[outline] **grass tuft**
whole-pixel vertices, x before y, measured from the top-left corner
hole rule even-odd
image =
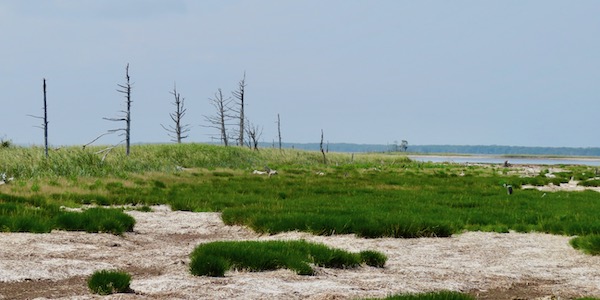
[[[119,271],[105,270],[101,270],[93,273],[88,280],[88,286],[90,290],[94,293],[101,295],[109,295],[115,293],[127,293],[131,292],[130,285],[131,277],[128,273]]]
[[[379,252],[370,250],[365,250],[367,251],[362,251],[360,252],[361,260],[365,262],[367,265],[375,267],[383,268],[387,260],[387,257],[383,254]]]
[[[333,249],[321,244],[310,243],[305,241],[270,241],[266,242],[254,241],[228,242],[221,241],[198,245],[191,254],[190,271],[193,275],[222,277],[228,269],[246,270],[254,272],[284,268],[290,269],[301,275],[313,275],[314,271],[310,264],[331,268],[355,268],[367,259],[361,255],[337,249]],[[383,267],[386,257],[371,250],[371,256],[375,256],[384,261],[379,261],[379,266]]]
[[[583,252],[587,254],[594,255],[600,255],[600,235],[596,234],[592,234],[594,235],[589,235],[576,237],[570,240],[570,243],[572,247]]]
[[[380,300],[476,300],[473,296],[466,294],[461,293],[452,291],[440,291],[438,292],[434,292],[414,294],[406,294],[390,296],[382,299],[377,299]],[[374,298],[373,298],[366,299],[364,300],[378,300]]]
[[[111,233],[119,236],[125,232],[132,232],[135,224],[135,219],[132,217],[126,214],[120,209],[90,208],[80,213],[78,212],[65,212],[59,215],[56,219],[56,228],[64,230],[73,231],[102,232]]]

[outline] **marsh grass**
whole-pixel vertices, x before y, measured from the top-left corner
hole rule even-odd
[[[570,240],[570,244],[576,249],[580,250],[586,254],[595,255],[600,255],[600,235],[596,234],[591,235],[576,237]]]
[[[135,220],[134,218],[124,213],[121,209],[92,207],[81,212],[64,212],[58,215],[55,220],[56,228],[64,230],[73,231],[100,232],[111,233],[117,235],[127,232],[133,231]]]
[[[522,184],[544,185],[550,183],[558,184],[576,177],[594,184],[595,170],[584,166],[564,166],[565,172],[554,173],[554,178],[547,177],[547,169],[534,177],[521,177],[494,166],[487,167],[440,163],[413,162],[402,156],[387,154],[351,154],[328,153],[328,165],[322,164],[321,152],[266,149],[254,151],[245,148],[192,144],[176,145],[139,145],[134,147],[130,159],[117,150],[103,162],[94,152],[98,149],[69,147],[53,152],[50,159],[44,159],[42,149],[13,147],[0,150],[0,163],[9,175],[17,178],[14,183],[0,187],[0,229],[6,231],[24,231],[45,232],[55,224],[55,218],[63,213],[57,206],[78,207],[82,205],[117,206],[132,205],[141,207],[167,203],[173,210],[221,212],[225,223],[248,226],[258,232],[269,234],[297,230],[323,235],[352,234],[367,238],[386,237],[412,238],[417,237],[445,237],[462,231],[539,232],[568,235],[600,234],[600,223],[596,222],[600,209],[596,192],[566,192],[546,193],[519,189]],[[261,169],[266,166],[279,170],[279,175],[269,177],[252,175],[252,169]],[[511,184],[515,189],[514,194],[508,196],[502,184]],[[76,219],[62,223],[80,224]],[[96,227],[106,230],[104,225]]]
[[[255,272],[285,268],[295,271],[298,275],[313,275],[314,271],[310,264],[330,268],[355,268],[363,263],[377,267],[383,267],[387,259],[384,254],[374,251],[359,253],[352,253],[337,249],[333,249],[321,244],[310,243],[305,241],[247,241],[229,242],[222,241],[198,245],[191,254],[190,270],[193,275],[202,276],[223,276],[228,269],[235,269]]]
[[[317,166],[321,165],[320,153],[314,152],[293,150],[263,149],[256,151],[240,147],[225,147],[202,144],[162,144],[158,145],[133,145],[129,157],[120,149],[116,149],[103,160],[102,155],[96,153],[106,147],[101,146],[87,147],[83,149],[77,146],[65,147],[51,151],[49,159],[45,159],[43,147],[16,147],[2,148],[0,152],[1,171],[19,179],[48,178],[63,177],[67,178],[90,177],[100,178],[109,176],[123,179],[134,173],[155,172],[176,173],[186,169],[195,168],[218,169],[261,169],[267,165],[275,169],[287,166]],[[407,162],[407,158],[395,156],[383,157],[379,156],[357,155],[362,157],[358,160],[369,163],[375,160],[384,161],[392,164],[398,162]],[[345,164],[351,162],[348,155],[332,153],[327,157],[332,165]]]
[[[131,279],[131,275],[125,272],[120,271],[108,270],[101,270],[93,273],[89,278],[87,282],[89,289],[94,293],[101,295],[109,295],[115,293],[127,293],[131,292],[130,285]]]
[[[44,233],[49,232],[54,229],[58,229],[70,231],[105,232],[119,235],[128,231],[132,231],[135,221],[132,217],[126,214],[120,209],[98,208],[90,208],[80,212],[67,211],[60,208],[60,206],[52,202],[41,196],[23,197],[0,194],[0,231],[11,232],[25,232]]]
[[[451,291],[438,291],[440,292],[435,292],[412,294],[404,294],[391,296],[384,298],[378,300],[475,300],[475,297],[467,294]],[[374,298],[364,299],[367,300],[377,300]]]

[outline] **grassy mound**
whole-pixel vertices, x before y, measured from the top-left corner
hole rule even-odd
[[[88,280],[88,286],[90,290],[94,293],[102,295],[107,295],[115,293],[126,293],[131,292],[130,285],[131,280],[131,276],[126,272],[106,270],[102,270],[100,271],[96,271]]]
[[[292,270],[301,275],[313,275],[314,271],[309,264],[331,268],[353,268],[358,266],[362,263],[377,267],[383,267],[387,258],[383,254],[373,251],[353,253],[337,249],[332,249],[324,245],[311,243],[304,241],[270,241],[266,242],[254,241],[228,242],[221,241],[198,245],[191,255],[190,270],[192,274],[199,276],[224,276],[225,272],[230,269],[246,270],[254,272],[284,268]]]

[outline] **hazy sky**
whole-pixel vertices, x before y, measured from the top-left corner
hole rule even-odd
[[[26,115],[42,115],[42,78],[47,78],[51,145],[84,144],[120,124],[101,119],[119,116],[125,100],[115,89],[124,82],[125,67],[128,62],[133,85],[132,142],[169,142],[170,138],[160,124],[169,125],[173,98],[169,93],[175,82],[189,110],[183,121],[192,125],[188,142],[208,142],[216,130],[206,127],[204,116],[216,113],[208,101],[220,87],[229,96],[246,71],[246,114],[251,122],[263,128],[262,142],[277,140],[277,113],[281,116],[283,142],[319,142],[322,128],[326,141],[385,144],[405,139],[411,144],[491,145],[600,147],[600,0],[472,0],[468,1],[388,0],[254,0],[250,1],[196,0],[1,0],[0,11],[0,137],[21,144],[43,144],[43,131],[35,126],[42,122]],[[110,144],[121,139],[115,136],[100,139],[99,144]]]

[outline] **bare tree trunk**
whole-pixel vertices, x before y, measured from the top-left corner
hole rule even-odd
[[[232,93],[235,98],[237,102],[238,109],[234,110],[237,114],[239,125],[239,135],[237,143],[240,147],[244,145],[245,121],[245,109],[244,105],[245,87],[246,87],[245,80],[246,74],[245,71],[243,77],[240,81],[238,85],[238,89]]]
[[[211,125],[207,126],[219,130],[221,140],[225,146],[228,146],[228,137],[226,128],[229,117],[231,98],[224,98],[220,87],[213,98],[208,99],[216,110],[216,115],[212,116],[204,116],[205,120]]]
[[[131,131],[130,133],[131,125],[131,88],[129,72],[128,73],[129,68],[129,64],[127,64],[126,69],[126,85],[118,85],[123,89],[118,91],[125,94],[126,100],[126,155],[129,156],[130,152],[130,145]]]
[[[279,145],[279,150],[283,149],[282,148],[282,144],[281,127],[280,116],[278,113],[277,118],[278,135]]]
[[[47,104],[47,98],[46,85],[46,81],[44,77],[43,82],[43,87],[44,115],[44,121],[43,125],[44,129],[45,145],[45,156],[49,158],[48,147],[48,125]]]
[[[326,164],[327,164],[326,156],[323,146],[323,136],[324,138],[323,130],[321,130],[321,137],[320,146],[320,150],[323,156],[323,163]]]
[[[117,89],[117,92],[124,94],[126,99],[126,110],[119,111],[125,115],[119,117],[113,118],[102,118],[109,121],[121,122],[125,122],[125,128],[120,128],[108,130],[106,133],[101,135],[86,145],[86,146],[92,143],[101,137],[105,135],[114,133],[121,132],[120,136],[125,136],[125,139],[114,145],[100,152],[105,152],[103,159],[107,156],[110,151],[118,145],[125,141],[126,145],[126,154],[128,157],[130,153],[131,129],[131,107],[132,101],[131,96],[132,84],[130,83],[129,68],[129,64],[127,64],[126,69],[126,82],[124,85],[118,84],[120,89]]]
[[[180,98],[180,94],[176,91],[176,85],[174,85],[174,89],[171,93],[176,98],[172,104],[176,106],[175,112],[169,114],[175,125],[169,125],[168,128],[161,124],[162,127],[167,131],[174,142],[181,143],[183,139],[187,138],[189,135],[183,135],[189,132],[189,124],[182,125],[182,119],[185,114],[187,110],[184,106],[184,102],[185,98]]]
[[[39,116],[31,115],[27,115],[29,116],[37,119],[41,119],[43,122],[41,126],[34,126],[40,128],[44,131],[44,149],[45,157],[47,158],[49,157],[48,144],[48,125],[47,102],[47,90],[46,81],[44,77],[43,82],[43,107],[44,113],[43,117]]]

